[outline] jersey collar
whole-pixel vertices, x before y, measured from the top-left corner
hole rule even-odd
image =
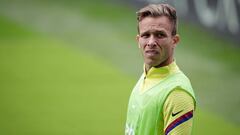
[[[175,61],[172,62],[172,63],[166,66],[161,67],[157,68],[155,67],[151,67],[147,74],[146,73],[145,64],[144,67],[144,74],[145,78],[152,79],[157,78],[155,79],[159,78],[163,78],[169,75],[170,74],[175,72],[179,70],[178,66],[177,66]]]

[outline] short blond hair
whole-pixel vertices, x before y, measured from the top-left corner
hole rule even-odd
[[[168,17],[168,18],[172,24],[173,28],[172,26],[172,35],[176,35],[177,33],[177,17],[175,8],[167,4],[151,4],[147,6],[140,9],[137,13],[137,17],[138,25],[139,25],[139,22],[143,20],[146,17],[153,17],[164,16]],[[138,34],[139,32],[139,26],[138,27]]]

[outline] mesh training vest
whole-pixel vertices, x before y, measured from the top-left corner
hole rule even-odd
[[[182,89],[188,93],[193,97],[195,103],[195,98],[193,90],[190,82],[188,78],[180,71],[175,73],[171,74],[162,80],[157,84],[143,93],[140,92],[140,88],[144,80],[144,75],[142,75],[133,90],[131,94],[128,106],[127,118],[126,123],[125,135],[164,135],[164,132],[163,109],[162,109],[165,101],[170,92],[176,88],[178,88]]]

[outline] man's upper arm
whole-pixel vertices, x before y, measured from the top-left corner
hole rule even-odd
[[[181,89],[175,89],[169,94],[165,102],[163,107],[164,125],[164,129],[165,135],[190,135],[192,130],[193,117],[194,107],[194,99],[185,91]]]

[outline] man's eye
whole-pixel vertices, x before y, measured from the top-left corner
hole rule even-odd
[[[146,38],[147,38],[151,35],[149,34],[142,34],[141,37]]]
[[[162,33],[157,33],[156,36],[161,38],[166,36],[166,34]]]

